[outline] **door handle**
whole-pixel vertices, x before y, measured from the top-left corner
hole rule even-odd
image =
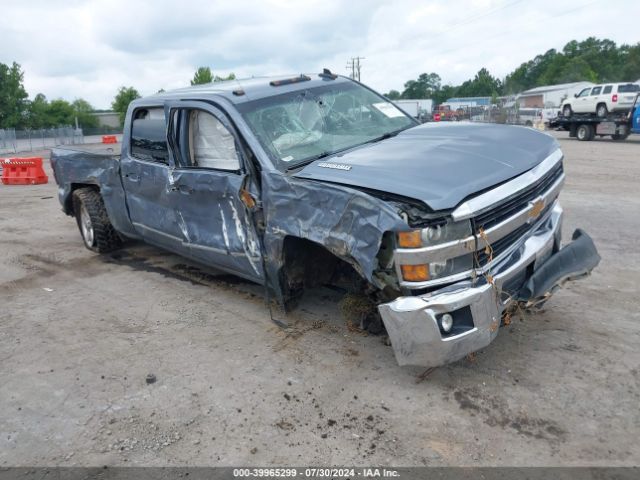
[[[175,185],[170,188],[170,191],[174,192],[178,192],[185,194],[190,194],[194,192],[194,189],[188,186],[184,185]]]
[[[130,174],[126,174],[125,177],[131,182],[132,182],[136,183],[140,181],[140,177],[136,175]]]

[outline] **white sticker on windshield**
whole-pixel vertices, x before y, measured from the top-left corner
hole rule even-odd
[[[292,156],[287,156],[280,159],[285,162],[289,162],[293,160],[294,157]]]
[[[375,103],[371,105],[374,107],[385,115],[390,118],[401,117],[405,115],[396,107],[393,104],[385,102],[381,102],[379,103]]]

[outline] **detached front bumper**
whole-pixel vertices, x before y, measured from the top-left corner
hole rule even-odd
[[[581,230],[575,230],[571,243],[560,249],[560,237],[563,211],[557,203],[547,217],[532,234],[521,242],[509,256],[491,269],[492,284],[483,276],[478,277],[475,282],[469,281],[460,282],[427,294],[418,296],[400,297],[391,302],[378,307],[392,344],[398,364],[432,367],[453,362],[488,345],[497,335],[503,311],[514,301],[533,301],[549,294],[560,284],[587,274],[599,263],[600,258],[591,238]],[[446,312],[453,316],[453,329],[447,334],[440,329],[439,318]]]

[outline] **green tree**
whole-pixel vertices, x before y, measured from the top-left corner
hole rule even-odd
[[[444,102],[448,99],[457,96],[457,87],[450,85],[443,85],[439,90],[435,91],[433,97],[432,97],[434,105],[438,105]]]
[[[424,99],[433,97],[434,92],[440,89],[441,79],[439,75],[435,73],[423,73],[415,80],[410,80],[404,84],[404,90],[400,96],[404,99]]]
[[[388,99],[393,100],[397,100],[401,98],[401,95],[399,91],[395,90],[391,90],[385,95]]]
[[[221,77],[217,75],[214,78],[214,82],[219,82],[224,81],[235,80],[236,78],[235,74],[233,72],[231,73],[225,77]]]
[[[11,66],[0,63],[0,128],[18,128],[23,126],[27,123],[28,117],[28,95],[23,85],[24,75],[19,64],[13,62]]]
[[[48,113],[49,103],[45,95],[39,92],[29,104],[28,120],[26,126],[33,129],[41,129],[49,126]]]
[[[193,78],[191,81],[191,85],[197,85],[230,80],[235,80],[236,78],[235,73],[230,73],[227,77],[223,77],[216,75],[214,76],[210,68],[211,67],[199,67],[195,73]]]
[[[126,87],[122,86],[119,89],[112,103],[112,109],[119,114],[121,124],[124,125],[124,122],[129,104],[136,99],[142,97],[139,93],[135,88],[131,87]]]
[[[98,126],[98,119],[93,113],[94,109],[92,105],[84,99],[78,98],[72,104],[73,109],[76,117],[77,117],[79,126],[82,128],[93,128]]]
[[[210,67],[199,67],[195,73],[193,78],[191,81],[191,85],[197,85],[211,83],[214,81],[213,75],[211,71]]]
[[[624,81],[635,81],[640,80],[640,42],[633,47],[623,46],[626,51],[626,60],[621,70],[620,79]]]
[[[496,95],[502,91],[502,84],[499,79],[493,77],[486,68],[481,68],[472,80],[465,81],[458,89],[458,96],[464,97],[489,96]]]
[[[590,37],[582,41],[573,40],[567,43],[560,52],[553,49],[522,64],[505,78],[505,93],[515,93],[538,86],[578,81],[591,81],[597,83],[624,81],[634,81],[640,78],[640,44],[617,46],[612,40]]]
[[[66,126],[70,126],[74,124],[75,118],[75,112],[73,106],[67,101],[63,99],[56,99],[49,102],[47,113],[48,127]]]

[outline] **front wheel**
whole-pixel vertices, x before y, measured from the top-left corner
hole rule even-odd
[[[572,110],[570,105],[565,105],[562,112],[564,117],[570,117],[572,113]]]
[[[113,226],[110,221],[101,196],[98,191],[90,187],[77,189],[73,193],[73,206],[74,212],[79,229],[85,245],[89,250],[100,253],[106,253],[115,250],[121,246],[122,240]]]

